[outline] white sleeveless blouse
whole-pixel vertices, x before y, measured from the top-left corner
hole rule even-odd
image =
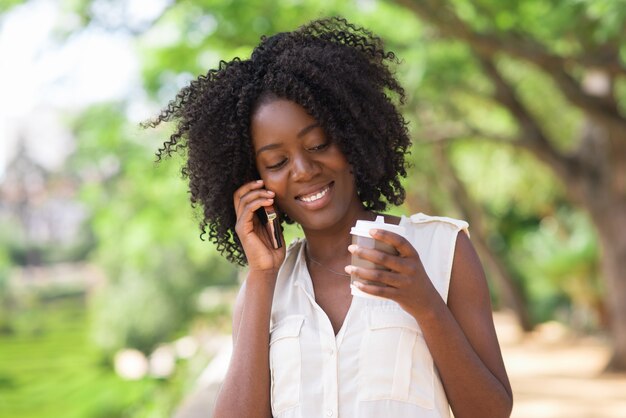
[[[271,403],[273,416],[277,418],[317,418],[322,417],[363,418],[437,418],[450,417],[449,406],[442,385],[418,323],[396,303],[390,300],[379,300],[354,297],[341,329],[336,336],[328,317],[315,301],[314,290],[304,257],[304,240],[299,239],[290,244],[285,261],[279,272],[272,307],[270,333]],[[459,231],[467,231],[468,224],[463,221],[441,217],[432,217],[419,213],[408,218],[403,216],[400,222],[406,229],[406,237],[417,250],[427,273],[442,298],[446,302],[456,240]]]

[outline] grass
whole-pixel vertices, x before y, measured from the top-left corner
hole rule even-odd
[[[89,340],[86,310],[81,300],[75,299],[59,300],[14,312],[11,322],[14,333],[0,335],[0,417],[41,418],[120,418],[143,415],[140,411],[144,406],[149,409],[154,391],[161,391],[166,383],[149,379],[131,382],[120,379],[103,361]]]

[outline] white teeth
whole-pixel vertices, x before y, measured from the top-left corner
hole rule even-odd
[[[329,190],[328,186],[321,191],[314,195],[306,197],[301,197],[300,200],[301,200],[308,203],[313,202],[320,199],[321,198],[325,195],[326,195]]]

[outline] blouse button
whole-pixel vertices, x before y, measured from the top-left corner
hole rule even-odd
[[[333,411],[329,409],[326,410],[326,414],[329,418],[330,417],[333,415]]]

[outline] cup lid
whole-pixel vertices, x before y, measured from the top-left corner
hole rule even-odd
[[[369,231],[372,229],[378,229],[390,231],[400,235],[404,235],[406,229],[402,226],[396,225],[388,223],[385,223],[383,216],[377,216],[375,221],[357,220],[355,226],[351,228],[351,234],[361,236],[370,237]]]

